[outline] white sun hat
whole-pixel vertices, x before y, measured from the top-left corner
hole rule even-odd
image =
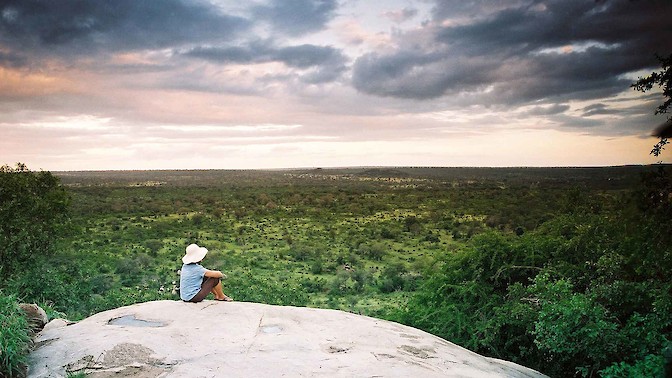
[[[182,260],[184,264],[188,264],[192,263],[199,262],[204,258],[208,251],[205,247],[200,247],[196,244],[190,244],[186,249],[186,253]]]

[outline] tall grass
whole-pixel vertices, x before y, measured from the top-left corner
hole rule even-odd
[[[21,376],[25,368],[31,340],[29,334],[29,330],[27,321],[14,296],[5,296],[0,291],[0,377],[10,377]]]

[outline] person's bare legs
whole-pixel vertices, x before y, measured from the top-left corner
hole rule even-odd
[[[232,300],[232,299],[223,293],[223,287],[221,281],[211,290],[211,294],[215,295],[215,299],[220,300]]]

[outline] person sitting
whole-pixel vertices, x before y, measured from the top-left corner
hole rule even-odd
[[[206,248],[200,247],[196,244],[190,244],[186,249],[186,254],[182,259],[183,265],[180,274],[180,296],[183,301],[196,303],[204,300],[209,293],[214,294],[216,301],[233,301],[233,299],[224,294],[221,279],[225,277],[223,273],[219,271],[206,269],[200,264],[208,252]]]

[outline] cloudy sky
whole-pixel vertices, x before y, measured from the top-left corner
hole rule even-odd
[[[652,114],[663,98],[659,90],[644,94],[628,87],[638,78],[660,68],[655,56],[672,54],[672,3],[668,0],[385,0],[265,0],[243,1],[209,0],[63,0],[59,1],[1,0],[0,5],[0,164],[26,163],[32,170],[270,168],[357,166],[586,166],[655,163],[649,152],[656,140],[648,134],[666,118]],[[672,151],[665,151],[663,161],[672,161]]]

